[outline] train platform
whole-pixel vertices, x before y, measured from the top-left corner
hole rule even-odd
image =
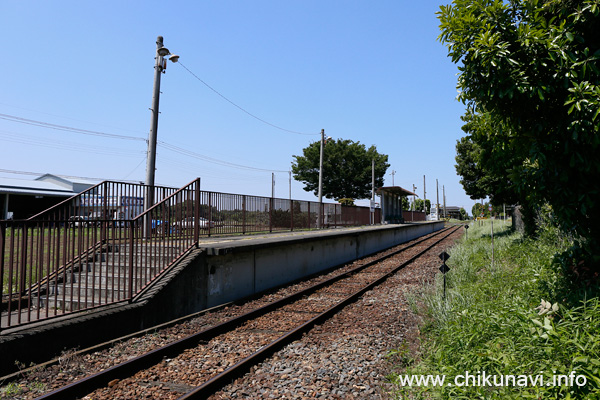
[[[94,310],[73,313],[42,321],[0,331],[0,352],[5,360],[14,360],[25,364],[41,362],[58,356],[64,348],[85,348],[174,320],[189,315],[251,296],[310,276],[383,250],[443,228],[442,221],[302,231],[263,233],[248,235],[213,237],[202,238],[196,247],[131,302],[114,303]],[[15,366],[3,362],[0,366],[0,376],[13,372]]]

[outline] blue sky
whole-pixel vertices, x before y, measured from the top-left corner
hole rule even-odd
[[[164,36],[164,46],[180,57],[181,65],[169,63],[161,82],[158,139],[196,154],[188,157],[158,145],[156,184],[179,187],[200,176],[203,190],[271,196],[271,171],[275,171],[276,197],[288,198],[290,162],[324,129],[327,136],[361,142],[389,156],[390,168],[384,182],[411,189],[414,183],[422,197],[424,174],[427,181],[427,198],[435,198],[435,180],[439,180],[440,202],[444,185],[448,205],[463,206],[469,213],[474,202],[465,194],[454,169],[455,143],[462,135],[460,118],[465,107],[456,100],[456,67],[447,56],[446,48],[436,40],[439,33],[436,11],[442,3],[432,1],[222,1],[29,1],[3,0],[1,8],[0,27],[4,40],[3,72],[0,81],[0,169],[121,180],[145,180],[146,155],[157,35]],[[136,138],[128,139],[84,134],[32,125],[29,121]],[[314,200],[314,194],[303,191],[301,182],[292,182],[292,198]],[[291,133],[261,122],[253,116],[284,129],[307,134]],[[206,85],[248,112],[241,111]],[[4,172],[2,176],[24,178]]]

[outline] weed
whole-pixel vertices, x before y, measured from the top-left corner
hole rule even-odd
[[[29,386],[29,390],[35,393],[43,393],[47,391],[47,384],[37,381],[33,381]]]
[[[433,284],[426,287],[420,299],[411,298],[411,304],[424,303],[424,311],[419,307],[411,307],[428,317],[428,329],[422,329],[425,343],[423,361],[408,368],[403,376],[393,373],[389,377],[396,387],[394,394],[398,399],[428,397],[448,399],[469,399],[473,398],[500,399],[540,398],[547,399],[600,399],[600,304],[597,290],[594,294],[590,289],[574,291],[568,277],[555,255],[566,250],[572,243],[568,235],[563,235],[548,221],[544,221],[537,239],[525,239],[501,224],[494,223],[494,264],[491,258],[491,222],[475,224],[469,230],[469,236],[449,251],[451,258],[447,262],[451,269],[447,276],[446,299],[442,298],[442,281],[439,275]],[[520,385],[516,381],[500,386],[484,380],[482,385],[407,386],[402,384],[402,377],[407,375],[424,376],[428,375],[445,376],[446,382],[451,383],[468,371],[477,377],[484,373],[498,377],[515,376],[529,376],[539,379],[533,384]],[[586,384],[579,385],[559,380],[560,376],[573,374]]]
[[[14,382],[9,382],[4,388],[0,389],[0,394],[2,394],[2,397],[7,396],[5,397],[16,396],[22,393],[22,389],[20,385]]]
[[[403,343],[396,349],[390,350],[386,356],[389,360],[397,366],[401,368],[405,368],[413,364],[414,360],[411,354],[408,344]]]

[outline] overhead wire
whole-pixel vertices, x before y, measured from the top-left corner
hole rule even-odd
[[[282,131],[295,134],[301,135],[305,135],[310,136],[318,135],[321,133],[310,133],[302,132],[286,129],[271,123],[251,113],[228,98],[215,89],[203,80],[189,69],[182,63],[178,60],[176,64],[178,64],[199,81],[216,94],[243,112],[252,117],[265,124]]]
[[[141,141],[148,142],[148,140],[142,137],[120,135],[97,131],[77,128],[24,118],[12,115],[0,113],[0,119],[45,128],[81,134],[125,140]],[[233,168],[257,171],[268,172],[288,173],[288,171],[253,167],[230,162],[203,155],[171,144],[163,141],[158,141],[158,144],[167,149],[174,152],[211,163]],[[75,144],[71,143],[62,143],[54,141],[43,144],[40,139],[25,139],[22,134],[18,137],[9,133],[9,141],[27,144],[89,152],[99,154],[120,155],[112,150],[100,150],[97,146],[92,150],[87,146],[79,147]],[[248,115],[265,124],[282,131],[295,134],[312,136],[319,135],[319,133],[309,133],[290,130],[271,123],[253,114],[237,104],[222,94],[203,80],[183,64],[179,60],[178,64],[199,81],[216,94],[229,103]],[[126,176],[128,176],[139,167],[140,163]]]
[[[46,128],[88,135],[106,137],[125,140],[147,141],[147,139],[139,137],[113,134],[109,133],[77,128],[24,118],[12,115],[0,113],[0,119]],[[253,167],[221,160],[194,152],[174,145],[164,141],[156,142],[163,147],[179,154],[227,167],[257,171],[270,172],[286,173],[289,171]],[[231,104],[248,115],[276,129],[291,133],[302,135],[318,135],[318,133],[307,133],[286,129],[271,123],[251,113],[235,103],[215,89],[199,77],[183,64],[178,62],[190,74],[212,91]],[[81,150],[71,144],[67,146],[61,146],[56,143],[48,144],[33,143],[28,143],[57,148],[69,148],[77,150]],[[27,143],[29,142],[20,139],[14,138],[9,140],[14,142]]]
[[[251,170],[269,172],[287,172],[289,171],[262,168],[247,166],[221,160],[194,152],[171,144],[163,141],[157,141],[158,144],[163,147],[174,152],[194,158],[209,162],[215,164],[234,168]]]
[[[119,139],[140,140],[147,143],[147,139],[132,136],[120,135],[97,131],[94,131],[67,126],[52,124],[47,122],[28,119],[16,116],[0,113],[0,119],[41,127],[81,134]],[[219,165],[240,169],[270,172],[288,172],[288,171],[272,169],[253,167],[217,159],[213,157],[206,156],[177,146],[164,141],[157,141],[157,144],[169,150],[183,155]],[[86,148],[80,150],[94,153],[93,149]],[[9,141],[25,143],[23,140],[13,139]],[[57,146],[49,144],[47,146],[56,148]]]
[[[139,134],[142,133],[136,130],[116,127],[110,125],[98,123],[70,117],[63,116],[42,111],[31,109],[0,102],[0,105],[36,113],[48,115],[53,117],[57,117],[62,119],[66,119],[89,124],[106,127],[111,129],[115,129],[123,131],[127,131],[137,133]]]
[[[146,161],[146,157],[144,157],[137,166],[126,175],[122,178],[123,180],[127,178],[141,166],[144,161]]]
[[[238,173],[232,173],[213,167],[207,167],[187,162],[183,162],[179,160],[159,154],[157,155],[165,169],[168,168],[183,172],[191,177],[200,175],[204,178],[214,178],[220,181],[242,181],[246,183],[249,182],[263,182],[267,173],[258,171],[241,171]],[[194,173],[201,170],[201,174]],[[262,173],[262,177],[257,175]]]
[[[40,138],[20,133],[19,134],[6,131],[0,130],[0,136],[5,141],[44,147],[96,154],[110,155],[115,156],[125,156],[129,157],[135,155],[145,153],[145,151],[128,150],[126,149],[95,145],[91,146],[79,143],[62,141],[54,139],[50,139]]]
[[[146,138],[130,136],[113,134],[102,132],[83,129],[60,125],[48,123],[46,122],[28,119],[11,115],[5,114],[0,113],[0,119],[8,120],[13,122],[17,122],[25,124],[37,126],[52,129],[66,131],[83,134],[95,136],[108,137],[117,139],[130,140],[137,140],[146,141]]]

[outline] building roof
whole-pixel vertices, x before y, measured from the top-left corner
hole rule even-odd
[[[381,187],[377,189],[377,194],[380,195],[385,192],[402,196],[418,196],[417,194],[409,191],[399,186],[390,186],[388,187]]]
[[[76,177],[64,176],[59,176],[51,174],[45,174],[35,179],[37,181],[47,181],[55,183],[62,184],[66,187],[71,187],[75,184],[91,186],[94,186],[98,184],[98,181],[94,181],[89,179]]]
[[[446,211],[455,211],[459,212],[462,207],[456,206],[446,206]]]
[[[63,184],[59,184],[52,180],[46,179],[54,176],[47,174],[35,180],[14,179],[12,178],[0,177],[0,194],[7,194],[29,195],[42,196],[52,196],[69,197],[79,193],[73,190],[73,184],[69,185],[69,181],[63,178],[57,177],[55,178]],[[82,182],[72,182],[75,183],[84,183]]]

